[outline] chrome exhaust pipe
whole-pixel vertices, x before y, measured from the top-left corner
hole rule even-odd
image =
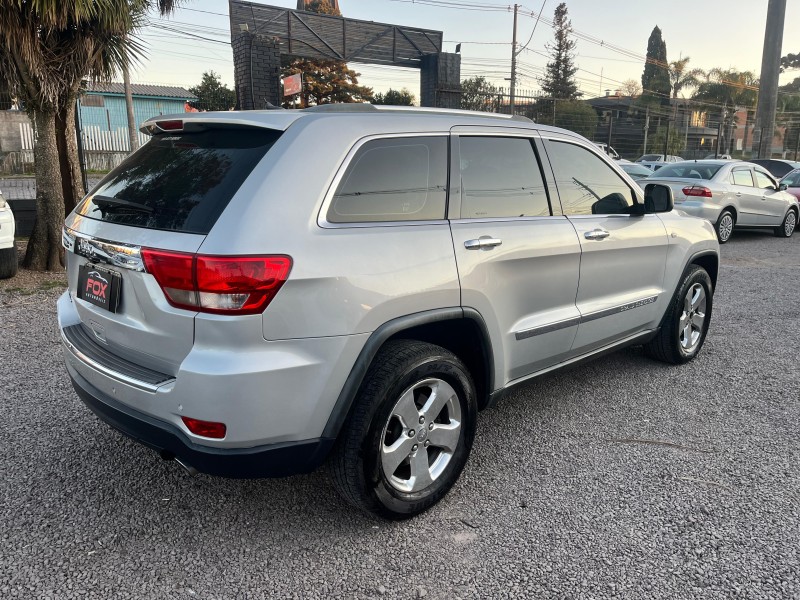
[[[163,460],[176,462],[180,467],[182,467],[187,474],[193,477],[199,473],[196,469],[172,453],[166,450],[161,450],[160,455]]]

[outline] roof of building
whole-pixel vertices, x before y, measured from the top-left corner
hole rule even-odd
[[[184,88],[177,86],[169,86],[142,84],[131,84],[131,88],[133,96],[149,96],[190,100],[198,99],[196,96]],[[120,82],[111,82],[109,83],[89,83],[87,87],[87,93],[124,95],[124,84]]]

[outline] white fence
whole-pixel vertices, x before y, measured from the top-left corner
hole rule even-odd
[[[119,128],[114,131],[103,130],[99,127],[94,126],[86,128],[81,132],[84,152],[103,152],[130,153],[130,146],[127,128]],[[34,132],[32,127],[28,122],[19,124],[23,152],[32,151],[34,147]],[[141,146],[148,141],[149,136],[137,131],[138,142]]]

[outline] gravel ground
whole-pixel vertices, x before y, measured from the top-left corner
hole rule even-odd
[[[800,380],[798,327],[800,239],[780,240],[769,235],[740,233],[725,247],[710,336],[698,361],[680,368],[653,363],[632,348],[583,367],[539,379],[480,416],[475,449],[459,484],[437,507],[408,523],[379,522],[352,511],[338,500],[324,472],[282,480],[232,481],[201,476],[194,478],[98,422],[74,395],[64,371],[54,313],[58,275],[20,291],[11,280],[0,287],[0,410],[4,442],[0,460],[0,598],[418,598],[800,598]]]

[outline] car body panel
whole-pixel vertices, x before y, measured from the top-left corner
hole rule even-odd
[[[0,192],[0,202],[3,206],[0,209],[0,249],[4,249],[14,247],[15,225],[14,216],[10,206],[2,200],[2,195]]]

